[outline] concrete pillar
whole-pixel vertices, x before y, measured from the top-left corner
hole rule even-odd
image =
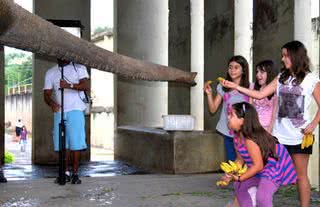
[[[191,71],[198,73],[195,80],[197,83],[197,85],[191,88],[191,114],[196,118],[195,129],[200,130],[204,130],[204,95],[203,91],[204,75],[204,1],[191,0]]]
[[[253,77],[252,54],[252,45],[253,39],[252,41],[253,36],[252,32],[253,14],[253,0],[242,1],[240,0],[235,0],[234,3],[234,10],[235,8],[234,17],[234,25],[235,29],[234,34],[234,39],[235,43],[234,48],[234,54],[237,55],[241,55],[246,58],[249,64],[249,81],[253,81]]]
[[[169,13],[167,0],[162,1],[156,0],[133,0],[129,1],[125,0],[119,0],[115,1],[116,7],[115,11],[116,21],[116,42],[115,46],[118,53],[139,59],[164,65],[168,65],[168,33],[169,29],[168,25]],[[162,120],[161,116],[168,113],[168,83],[164,82],[153,82],[129,80],[118,77],[117,92],[117,125],[138,125],[154,127],[162,126]]]
[[[311,14],[311,0],[295,0],[294,15],[294,39],[301,41],[306,46],[309,56],[311,60],[315,60],[313,53],[313,42]],[[310,157],[308,168],[308,174],[310,181],[311,185],[319,190],[319,136],[319,132],[318,127],[315,131],[316,138],[313,149],[313,153]],[[318,108],[315,102],[313,102],[310,113],[310,117],[314,117]],[[319,77],[319,69],[315,70]]]
[[[180,0],[169,0],[169,30],[168,61],[168,65],[181,69],[190,72],[191,43],[191,35],[190,12],[190,1]],[[190,114],[190,87],[183,84],[168,82],[168,114]]]
[[[217,83],[215,79],[219,76],[225,77],[227,72],[227,63],[230,57],[232,57],[234,53],[234,1],[220,1],[204,0],[204,29],[205,33],[204,40],[204,80],[214,80],[213,89],[214,92]],[[217,111],[213,117],[209,113],[208,107],[205,99],[204,122],[204,129],[210,129],[215,130],[216,125],[219,118],[220,111]]]
[[[43,96],[43,90],[44,78],[46,71],[56,63],[56,59],[49,59],[43,56],[35,55],[34,61],[33,80],[33,87],[32,91],[33,97],[33,125],[32,162],[36,164],[41,164],[56,163],[58,159],[58,155],[53,151],[52,134],[53,115],[49,107],[44,103]],[[84,28],[82,39],[90,40],[90,1],[84,0],[64,0],[48,1],[34,0],[34,13],[45,19],[70,20],[80,20]],[[87,143],[90,147],[90,117],[86,117],[86,129]],[[82,153],[82,160],[88,161],[90,158],[90,148],[88,150]]]
[[[265,0],[254,0],[253,29],[253,65],[256,65],[260,61],[266,59],[272,59],[280,68],[280,56],[281,52],[280,48],[287,42],[293,40],[294,36],[294,1],[287,1],[277,0],[273,1]]]
[[[0,167],[4,162],[5,143],[5,132],[4,128],[5,120],[4,114],[5,115],[5,92],[5,83],[4,62],[4,48],[1,44],[0,46],[0,90],[1,103],[0,106],[0,122],[3,124],[0,124]]]

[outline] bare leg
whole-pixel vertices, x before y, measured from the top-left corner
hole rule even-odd
[[[292,156],[296,170],[298,178],[298,183],[297,181],[298,186],[300,202],[300,206],[303,207],[308,207],[310,206],[310,202],[311,188],[309,180],[307,174],[307,169],[310,155],[306,154],[293,154]]]
[[[73,169],[73,173],[77,174],[79,169],[80,157],[80,151],[71,151],[72,163]]]
[[[80,158],[80,151],[71,151],[72,164],[73,168],[73,173],[71,183],[74,184],[81,184],[81,180],[79,178],[78,172],[79,168]]]
[[[226,206],[227,207],[240,207],[240,205],[237,198],[235,196],[233,202]]]
[[[70,150],[67,149],[66,152],[65,157],[66,155],[65,166],[65,171],[71,171],[69,170],[70,156]]]

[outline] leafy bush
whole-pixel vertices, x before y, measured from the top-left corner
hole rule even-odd
[[[5,161],[4,159],[5,163],[6,164],[13,163],[14,161],[14,155],[11,153],[6,151],[5,154]]]

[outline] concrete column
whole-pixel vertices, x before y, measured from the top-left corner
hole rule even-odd
[[[32,91],[33,97],[33,125],[32,162],[36,164],[41,164],[56,163],[58,159],[58,155],[53,150],[52,133],[53,119],[53,115],[49,107],[44,103],[43,94],[44,77],[48,68],[52,67],[56,63],[56,59],[49,59],[43,56],[35,55],[33,67],[34,67],[33,74],[33,87]],[[84,29],[82,38],[88,40],[90,39],[90,1],[84,0],[62,0],[48,1],[34,0],[34,13],[45,19],[70,20],[80,20],[85,29]],[[90,117],[86,117],[86,129],[87,143],[90,147]],[[82,160],[88,161],[90,158],[90,148],[88,150],[82,153]]]
[[[253,65],[255,65],[260,61],[266,59],[272,59],[280,68],[280,56],[281,52],[280,48],[287,42],[293,40],[294,36],[294,1],[287,1],[277,0],[273,1],[265,0],[254,0],[253,29]]]
[[[158,0],[118,0],[115,1],[116,9],[115,11],[117,24],[116,29],[116,51],[121,54],[135,58],[160,64],[168,65],[168,30],[168,18],[169,13],[167,0],[160,1]],[[118,125],[139,125],[153,127],[157,127],[162,126],[162,120],[161,116],[168,113],[168,84],[160,82],[153,82],[129,80],[118,77],[117,92],[117,121]]]
[[[315,60],[314,55],[313,47],[312,42],[313,44],[311,13],[311,0],[295,0],[294,15],[294,39],[303,42],[307,49],[309,56],[311,60]],[[308,174],[312,187],[319,189],[319,132],[318,127],[315,131],[316,140],[314,144],[313,153],[310,157],[308,168]],[[310,117],[314,117],[316,113],[318,108],[315,102],[313,102],[310,113]],[[319,69],[314,71],[319,75]]]
[[[249,64],[249,79],[252,83],[253,72],[252,59],[252,48],[253,36],[252,32],[253,14],[253,0],[242,1],[240,0],[235,0],[234,3],[235,4],[234,9],[235,9],[234,16],[234,28],[235,26],[234,37],[235,44],[234,47],[234,54],[237,55],[241,55],[246,58]]]
[[[227,63],[229,59],[234,53],[234,1],[220,1],[204,0],[204,23],[205,21],[204,29],[205,33],[204,40],[204,80],[213,80],[213,89],[214,93],[217,82],[214,80],[219,76],[225,77],[227,72]],[[217,111],[214,116],[210,116],[208,108],[207,103],[205,99],[204,122],[204,129],[210,129],[215,130],[216,125],[219,118],[220,111]]]
[[[196,118],[195,129],[200,130],[204,130],[204,95],[203,91],[204,75],[204,0],[191,0],[191,71],[198,73],[195,80],[197,83],[197,85],[191,88],[191,114]]]
[[[168,61],[168,65],[178,68],[185,71],[190,71],[191,42],[191,35],[190,12],[190,1],[180,0],[169,0],[169,30]],[[168,82],[168,114],[190,114],[190,87],[183,84]]]
[[[5,96],[5,83],[4,62],[4,48],[1,44],[0,46],[0,90],[1,103],[0,106],[0,120],[2,124],[0,124],[0,167],[4,162],[5,143],[5,132],[4,128],[5,120]]]

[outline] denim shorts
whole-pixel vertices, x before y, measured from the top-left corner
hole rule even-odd
[[[65,131],[66,139],[66,149],[69,149],[75,151],[79,150],[83,150],[87,148],[85,137],[85,119],[84,112],[79,110],[72,110],[74,111],[65,112],[64,115],[64,120],[66,132]],[[59,151],[59,125],[61,121],[61,113],[56,112],[55,114],[54,112],[54,122],[53,135],[54,149],[55,151]]]

